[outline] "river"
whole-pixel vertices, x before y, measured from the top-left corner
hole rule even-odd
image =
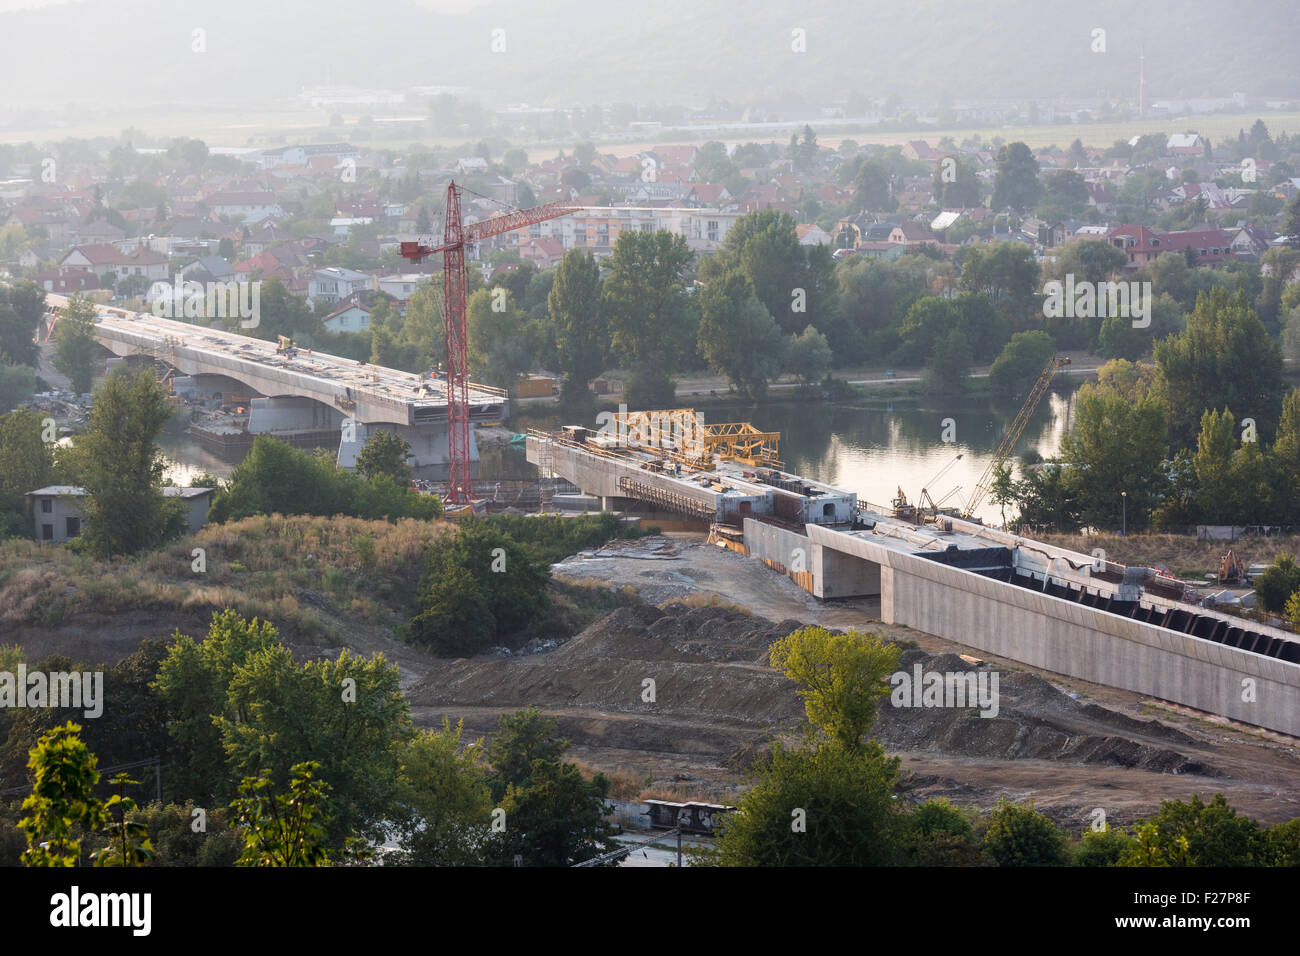
[[[828,404],[778,401],[756,404],[696,404],[707,422],[748,421],[761,430],[781,432],[780,453],[787,470],[857,492],[861,500],[888,506],[901,486],[909,501],[916,502],[923,486],[943,505],[963,507],[1019,408],[980,397],[963,401],[874,399]],[[1050,391],[1029,421],[1013,453],[1017,456],[1031,450],[1046,458],[1057,453],[1072,416],[1074,392]],[[234,464],[206,450],[189,435],[168,433],[158,442],[170,460],[166,479],[183,485],[204,471],[225,478]],[[479,474],[481,479],[530,479],[536,475],[521,446],[484,446]],[[536,413],[523,409],[508,424],[519,432],[529,427],[551,429],[565,423],[555,412]],[[987,522],[1001,523],[999,508],[986,499],[974,512]],[[951,465],[937,481],[934,477]]]

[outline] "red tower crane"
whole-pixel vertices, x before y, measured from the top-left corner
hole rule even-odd
[[[465,245],[571,213],[575,208],[559,203],[550,203],[528,210],[518,210],[463,226],[459,194],[464,190],[453,181],[447,187],[443,245],[432,246],[419,242],[401,242],[400,255],[415,262],[437,253],[443,253],[443,288],[447,375],[446,389],[448,416],[449,465],[449,503],[468,504],[472,496],[469,446],[468,345],[466,298]]]

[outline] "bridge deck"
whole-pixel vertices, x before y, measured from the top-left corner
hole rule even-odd
[[[230,332],[116,308],[100,307],[97,322],[97,336],[103,341],[128,346],[174,365],[185,358],[192,374],[218,374],[240,379],[272,380],[283,388],[275,394],[302,394],[338,404],[349,396],[361,405],[402,406],[412,422],[427,418],[415,410],[432,410],[446,407],[446,381],[323,353],[301,349],[291,359],[277,353],[275,343]],[[506,391],[471,383],[467,389],[472,418],[505,413]]]

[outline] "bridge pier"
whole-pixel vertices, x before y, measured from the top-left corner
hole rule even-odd
[[[445,423],[410,425],[387,422],[357,422],[351,441],[345,432],[339,444],[338,466],[354,469],[357,457],[370,435],[379,431],[389,431],[406,440],[411,446],[412,457],[410,462],[417,477],[443,481],[449,477],[449,451],[448,430]],[[480,458],[475,437],[475,431],[473,427],[469,431],[469,448],[471,463],[471,478],[477,477]]]
[[[295,396],[278,396],[251,399],[248,431],[252,434],[272,433],[286,431],[324,431],[341,429],[344,417],[342,413],[311,398]]]

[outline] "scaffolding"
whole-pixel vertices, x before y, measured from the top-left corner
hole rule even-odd
[[[552,444],[549,440],[541,440],[539,444],[537,465],[539,484],[539,509],[541,513],[545,513],[552,509],[554,489],[554,474]]]

